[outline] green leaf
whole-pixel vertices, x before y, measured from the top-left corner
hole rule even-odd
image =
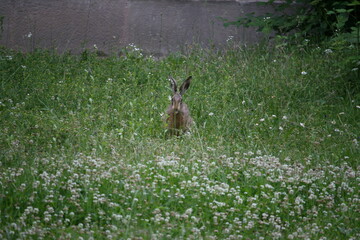
[[[352,2],[347,4],[347,6],[359,6],[360,5],[360,1],[355,0],[355,1]]]
[[[340,13],[344,13],[349,12],[345,9],[335,9],[336,12]]]

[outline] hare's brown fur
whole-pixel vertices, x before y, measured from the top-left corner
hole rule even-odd
[[[168,132],[170,135],[174,135],[178,136],[184,132],[188,131],[193,122],[193,121],[190,115],[190,112],[186,104],[182,102],[182,96],[190,86],[190,82],[192,77],[190,75],[184,82],[181,86],[178,92],[176,81],[172,78],[170,78],[171,86],[173,93],[172,102],[169,106],[166,112],[167,116],[166,120]]]

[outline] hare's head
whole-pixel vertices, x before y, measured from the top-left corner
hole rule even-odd
[[[175,79],[171,77],[169,78],[170,82],[170,86],[173,91],[173,96],[171,100],[171,107],[175,114],[176,113],[181,112],[183,106],[182,99],[183,94],[185,93],[188,88],[189,88],[192,77],[193,76],[189,76],[183,83],[180,87],[180,89],[178,89],[177,84]]]

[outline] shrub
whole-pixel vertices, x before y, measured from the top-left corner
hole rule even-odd
[[[343,67],[343,73],[350,79],[360,79],[359,75],[360,55],[359,47],[360,37],[360,25],[359,16],[360,2],[356,0],[339,1],[335,0],[292,0],[280,1],[269,0],[266,2],[260,2],[259,5],[271,6],[275,10],[262,15],[257,15],[253,12],[248,14],[244,17],[241,17],[234,21],[225,19],[225,26],[233,25],[237,26],[254,27],[272,39],[275,35],[275,43],[277,47],[282,47],[295,44],[302,47],[312,44],[327,46],[330,49],[347,52],[351,52],[351,54],[339,64]]]

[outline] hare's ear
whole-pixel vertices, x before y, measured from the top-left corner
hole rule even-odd
[[[192,76],[189,76],[183,83],[180,88],[180,94],[183,95],[189,87],[190,85],[190,81],[191,83]]]
[[[171,77],[169,77],[170,85],[170,87],[173,91],[175,94],[177,91],[177,84],[175,79]]]

